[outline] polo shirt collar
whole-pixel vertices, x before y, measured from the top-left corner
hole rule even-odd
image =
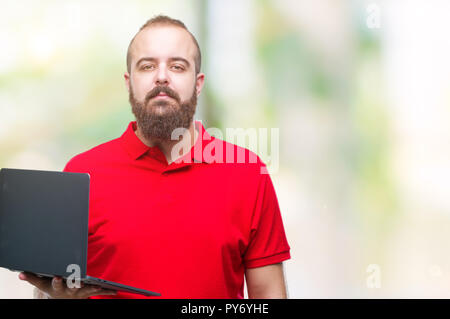
[[[122,135],[120,139],[121,139],[121,143],[127,152],[133,160],[136,160],[152,148],[146,145],[136,136],[135,131],[137,129],[137,125],[136,121],[131,121],[128,126],[126,130]]]
[[[162,153],[157,146],[153,147],[150,147],[146,145],[139,139],[135,133],[135,131],[137,128],[137,121],[131,121],[128,125],[126,130],[120,138],[121,143],[127,152],[130,157],[134,160],[138,160],[140,157],[148,152],[152,155],[158,152]],[[204,159],[202,155],[204,149],[206,145],[210,143],[213,138],[205,129],[200,121],[194,121],[195,125],[199,133],[194,146],[193,146],[188,154],[185,154],[185,156],[190,156],[193,162],[202,163],[210,163],[210,161]]]

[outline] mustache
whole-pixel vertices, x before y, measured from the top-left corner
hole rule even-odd
[[[157,86],[154,88],[146,94],[145,99],[145,104],[147,104],[149,100],[155,97],[159,94],[161,93],[165,93],[168,96],[174,99],[178,102],[180,102],[180,98],[178,94],[173,90],[170,88],[166,86]]]

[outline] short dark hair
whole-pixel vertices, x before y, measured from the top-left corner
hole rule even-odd
[[[135,38],[139,32],[148,27],[160,25],[164,26],[164,25],[180,27],[186,30],[191,36],[196,47],[197,51],[194,57],[196,74],[200,73],[201,65],[201,53],[200,48],[196,39],[193,35],[187,28],[184,23],[179,20],[170,18],[170,17],[163,15],[157,15],[146,22],[139,30],[130,42],[127,52],[127,70],[129,74],[131,70],[131,47],[133,42]]]

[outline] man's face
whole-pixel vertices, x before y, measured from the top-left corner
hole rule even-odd
[[[139,127],[145,137],[162,140],[169,140],[173,130],[179,127],[188,128],[192,121],[196,106],[198,96],[203,85],[204,76],[201,72],[196,76],[194,58],[196,51],[196,47],[188,32],[182,28],[171,26],[152,26],[141,31],[135,38],[131,48],[131,63],[130,74],[125,73],[126,84],[129,92],[129,99]]]

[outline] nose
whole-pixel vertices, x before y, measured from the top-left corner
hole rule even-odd
[[[160,67],[156,75],[156,85],[168,85],[169,83],[169,82],[168,78],[167,73],[164,67]]]

